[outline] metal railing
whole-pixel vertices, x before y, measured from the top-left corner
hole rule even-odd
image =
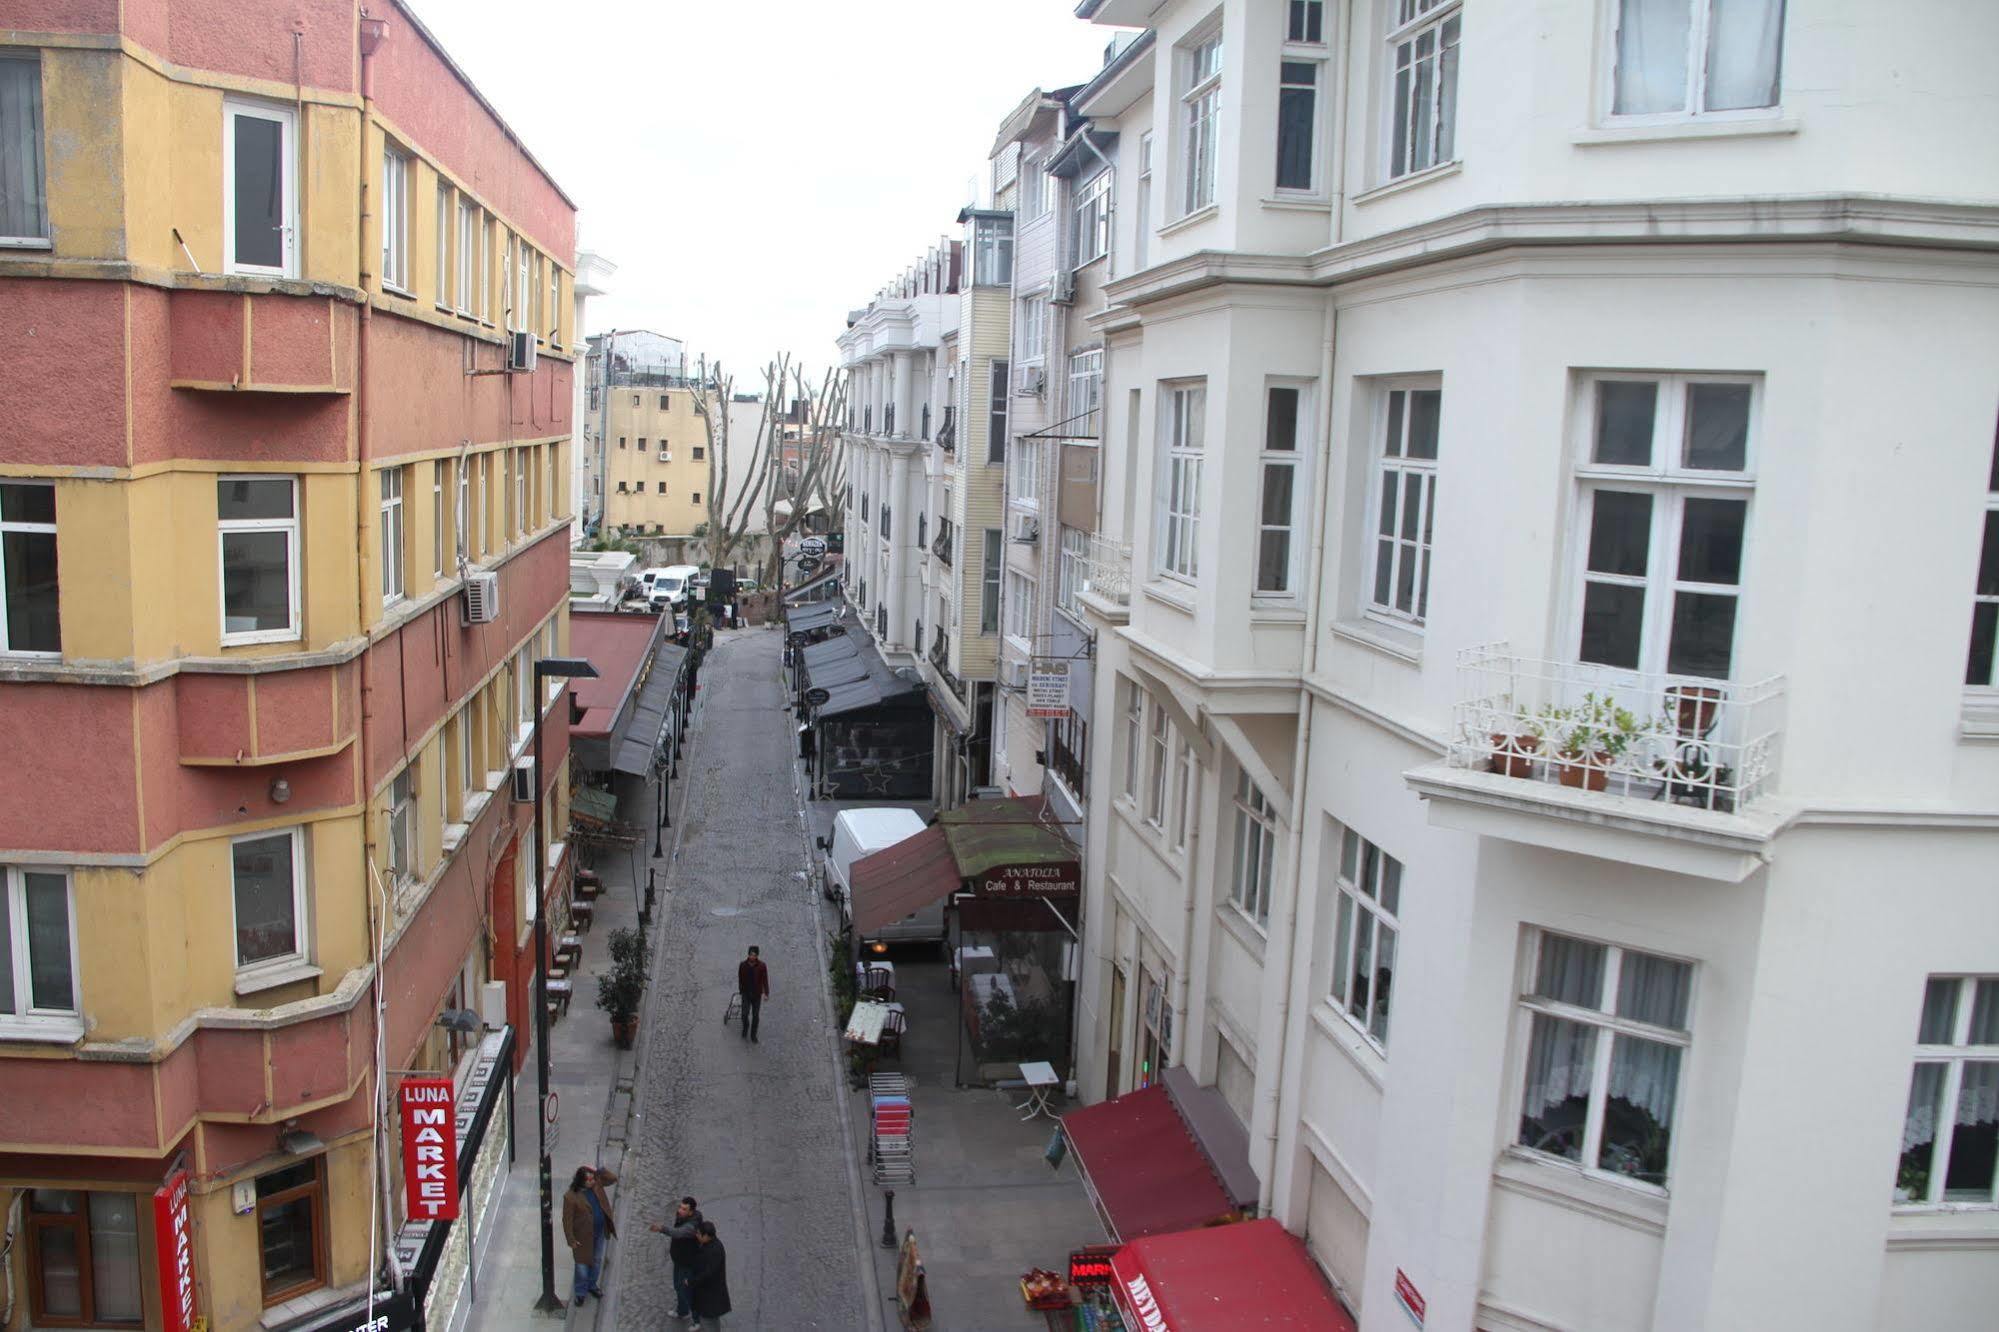
[[[1741,812],[1770,792],[1777,775],[1786,686],[1780,675],[1748,683],[1624,671],[1588,663],[1542,661],[1514,656],[1502,642],[1462,650],[1458,660],[1460,684],[1448,757],[1451,766],[1612,795],[1665,802],[1725,813]]]
[[[933,555],[947,566],[951,566],[953,562],[954,527],[949,519],[940,517],[939,528],[931,548]]]
[[[1047,746],[1048,766],[1073,792],[1080,794],[1085,791],[1085,769],[1082,755],[1072,751],[1060,731],[1052,726]]]
[[[1131,589],[1131,548],[1129,543],[1115,541],[1092,534],[1079,558],[1083,569],[1083,581],[1080,590],[1117,605],[1129,605]]]

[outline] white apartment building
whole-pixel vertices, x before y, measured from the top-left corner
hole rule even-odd
[[[1918,1329],[1989,1325],[1999,1304],[1999,896],[1990,887],[1999,844],[1999,161],[1998,6],[1850,0],[1083,0],[1087,20],[1148,30],[1068,105],[1118,144],[1109,284],[1074,313],[1104,340],[1101,529],[1079,598],[1097,629],[1079,1060],[1085,1097],[1116,1095],[1176,1064],[1217,1087],[1242,1124],[1265,1209],[1302,1237],[1367,1330],[1407,1326],[1398,1287],[1421,1293],[1423,1327],[1489,1332]]]
[[[603,484],[605,473],[604,442],[602,413],[591,410],[589,372],[572,377],[572,419],[577,425],[571,460],[572,476],[570,494],[576,497],[572,522],[572,544],[579,543],[600,524],[604,513]],[[588,298],[607,294],[618,265],[591,250],[579,250],[573,285],[573,341],[584,346],[591,330],[587,321]]]

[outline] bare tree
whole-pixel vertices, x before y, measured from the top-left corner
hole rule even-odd
[[[734,378],[723,374],[719,362],[712,378],[697,388],[693,407],[702,420],[708,448],[710,513],[706,541],[712,564],[726,565],[742,539],[770,478],[770,461],[777,452],[783,428],[777,405],[790,375],[790,357],[782,355],[764,368],[765,389],[747,475],[732,482],[729,405],[734,399]],[[710,389],[715,393],[711,408]]]
[[[798,399],[810,403],[808,417],[801,427],[800,445],[802,453],[798,483],[788,489],[789,513],[779,520],[775,508],[778,498],[774,487],[766,503],[766,517],[773,538],[769,566],[769,581],[773,586],[780,576],[783,546],[805,521],[816,497],[832,528],[844,526],[846,458],[843,422],[845,407],[846,379],[843,371],[827,370],[816,391],[809,391],[807,378],[801,370],[793,372]]]

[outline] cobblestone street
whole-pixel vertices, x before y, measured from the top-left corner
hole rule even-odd
[[[778,633],[744,631],[723,636],[702,671],[703,716],[680,770],[686,789],[676,858],[661,878],[667,890],[640,1039],[643,1047],[635,1095],[637,1108],[619,1203],[622,1242],[605,1321],[650,1332],[667,1325],[674,1307],[664,1238],[646,1232],[647,1221],[668,1217],[674,1198],[693,1193],[727,1245],[733,1328],[860,1328],[871,1326],[862,1295],[861,1226],[853,1207],[818,939],[821,909],[805,877],[808,852],[792,782],[790,717],[782,710]],[[760,1044],[748,1043],[720,1021],[734,986],[735,966],[754,943],[770,967],[772,995],[764,1006]]]

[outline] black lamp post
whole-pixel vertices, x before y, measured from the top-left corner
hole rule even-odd
[[[539,1312],[557,1312],[566,1307],[555,1292],[552,1217],[553,1201],[551,1167],[547,1135],[550,1068],[547,1014],[547,966],[545,880],[547,870],[544,822],[545,780],[542,759],[542,717],[546,706],[543,680],[550,678],[595,678],[600,674],[586,658],[548,658],[535,659],[532,669],[534,711],[532,729],[534,836],[534,891],[535,985],[534,1008],[537,1062],[539,1169],[542,1292],[534,1307]]]

